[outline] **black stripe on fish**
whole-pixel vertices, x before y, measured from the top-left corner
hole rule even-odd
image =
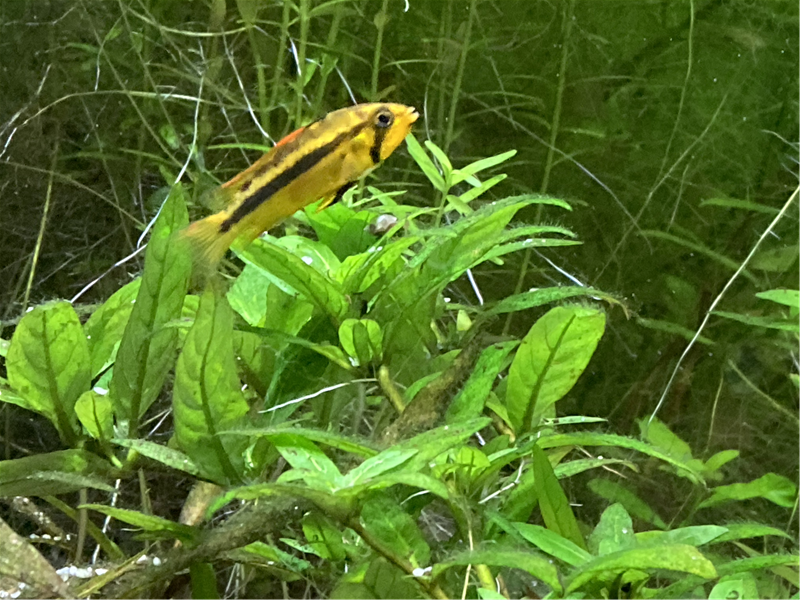
[[[381,160],[380,155],[381,148],[389,127],[383,128],[378,127],[375,128],[373,145],[370,149],[370,156],[374,164],[378,164]]]
[[[298,178],[313,168],[338,148],[344,141],[357,135],[370,124],[365,122],[354,127],[348,131],[337,136],[330,142],[308,153],[300,158],[290,167],[283,171],[267,182],[241,203],[233,212],[220,226],[220,233],[226,233],[235,225],[254,211],[265,201]]]

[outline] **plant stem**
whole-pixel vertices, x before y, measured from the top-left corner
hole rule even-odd
[[[324,59],[320,71],[320,77],[317,86],[317,90],[314,97],[314,105],[313,114],[318,117],[322,112],[322,104],[327,81],[330,71],[326,71]],[[343,15],[343,2],[336,5],[334,13],[326,42],[326,49],[330,49],[335,45],[338,35],[339,29]]]
[[[461,52],[452,95],[443,151],[447,154],[452,140],[454,124],[459,95],[461,90],[462,83],[471,36],[471,32],[477,5],[477,0],[471,0],[470,5],[466,29],[461,47]]]
[[[300,36],[297,52],[297,64],[298,74],[296,84],[295,110],[294,119],[294,126],[298,127],[301,125],[303,117],[303,90],[305,85],[306,61],[306,54],[309,26],[309,0],[300,0],[299,6]]]
[[[276,106],[278,97],[279,87],[283,74],[286,57],[286,48],[288,40],[288,31],[290,22],[292,2],[284,1],[283,6],[280,37],[279,39],[277,56],[273,72],[269,105],[272,109]],[[266,118],[263,124],[265,131],[269,132],[271,125],[271,113],[269,113]]]
[[[569,42],[573,20],[574,8],[574,0],[569,0],[564,7],[564,12],[562,26],[562,50],[557,85],[550,130],[550,136],[543,175],[539,193],[545,194],[548,188],[550,175],[552,169],[557,139],[559,131],[569,52]],[[516,285],[513,293],[517,295],[521,292],[533,252],[532,248],[528,248],[525,252]],[[507,335],[512,325],[514,312],[510,312],[507,316],[502,335]],[[541,221],[543,205],[539,204],[536,213],[536,222]]]
[[[380,62],[384,30],[387,19],[388,0],[383,0],[382,6],[379,13],[376,15],[375,22],[377,29],[377,37],[373,57],[370,101],[377,101],[378,81],[380,69]]]

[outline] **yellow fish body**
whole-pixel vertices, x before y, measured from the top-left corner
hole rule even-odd
[[[215,201],[226,206],[221,211],[191,224],[183,233],[194,245],[196,266],[206,274],[212,272],[235,239],[246,245],[268,229],[320,198],[324,199],[321,209],[338,200],[356,181],[374,169],[400,145],[419,115],[413,107],[389,103],[372,103],[357,105],[332,112],[321,119],[288,135],[250,167],[212,192]]]

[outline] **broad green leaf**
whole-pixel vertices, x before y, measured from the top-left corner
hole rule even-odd
[[[275,245],[288,251],[294,255],[300,257],[304,264],[314,267],[319,273],[325,276],[330,276],[341,266],[341,262],[332,250],[325,244],[307,237],[296,235],[286,235],[279,237],[268,237],[267,239]]]
[[[675,459],[683,462],[687,462],[693,460],[692,452],[689,444],[671,431],[663,422],[656,418],[651,421],[645,418],[637,420],[643,439]]]
[[[586,544],[581,533],[567,498],[544,451],[535,444],[532,449],[532,459],[534,476],[539,504],[543,519],[547,528],[582,548],[586,549]]]
[[[300,257],[270,241],[259,238],[238,253],[247,262],[256,266],[264,272],[296,291],[323,311],[331,316],[337,321],[341,320],[349,308],[349,304],[339,285],[308,264]]]
[[[551,530],[541,526],[527,523],[512,523],[512,528],[527,541],[546,553],[572,566],[580,566],[594,557],[582,547],[575,544],[571,541]]]
[[[752,575],[748,573],[744,573],[737,575],[723,578],[713,587],[708,596],[708,600],[728,600],[732,598],[739,599],[752,599],[756,600],[760,598],[756,582]]]
[[[369,498],[363,505],[360,517],[363,527],[383,545],[397,555],[409,561],[415,568],[428,565],[430,558],[430,549],[414,519],[394,500],[386,494],[380,493]]]
[[[310,512],[303,516],[302,522],[302,526],[304,534],[308,543],[316,554],[324,559],[342,560],[346,558],[347,554],[342,541],[342,534],[327,518],[316,512]]]
[[[409,153],[436,189],[443,193],[447,191],[444,179],[431,159],[413,135],[409,134],[405,139]]]
[[[248,263],[235,281],[227,293],[227,298],[231,308],[245,319],[251,326],[263,327],[265,318],[268,311],[267,306],[267,294],[270,287],[278,288],[272,285],[262,270]]]
[[[737,450],[724,450],[714,454],[704,463],[704,467],[710,477],[723,466],[729,462],[739,457],[740,452]]]
[[[288,553],[274,546],[261,542],[254,542],[241,549],[246,552],[265,559],[268,561],[279,562],[288,569],[297,573],[301,573],[311,568],[311,563],[308,561]]]
[[[109,492],[116,491],[106,482],[119,475],[112,465],[95,454],[82,450],[64,450],[17,459],[0,461],[0,497],[27,496],[49,496],[72,492],[85,487],[91,487]]]
[[[111,397],[118,423],[125,437],[137,437],[139,419],[158,396],[168,372],[172,369],[178,341],[178,330],[173,327],[166,327],[167,323],[180,317],[190,277],[191,261],[188,247],[177,233],[189,223],[184,200],[185,196],[182,186],[174,185],[154,225],[145,256],[145,266],[140,287],[117,352],[110,388]]]
[[[484,409],[485,402],[493,388],[499,374],[507,366],[508,356],[513,349],[517,347],[518,342],[514,340],[492,345],[483,350],[469,378],[450,404],[445,417],[446,423],[453,424],[479,417]]]
[[[183,542],[191,542],[197,534],[197,530],[191,526],[179,523],[153,515],[144,514],[137,511],[124,509],[98,504],[87,504],[80,507],[93,510],[101,513],[150,533],[160,534],[159,539],[177,539]]]
[[[341,487],[353,487],[385,473],[406,462],[409,458],[417,453],[417,450],[410,449],[400,450],[390,448],[377,455],[369,458],[346,474],[342,481]]]
[[[406,236],[379,247],[366,253],[348,257],[343,263],[336,275],[337,279],[342,281],[342,286],[346,293],[363,293],[378,280],[388,274],[399,265],[405,265],[402,257],[412,245],[418,242],[419,238],[412,236]]]
[[[785,273],[791,269],[798,259],[798,243],[793,244],[783,244],[777,247],[759,250],[752,259],[749,264],[752,269],[760,270],[769,273],[776,273],[781,274]]]
[[[502,314],[520,311],[575,297],[595,297],[600,298],[611,304],[619,304],[619,300],[606,293],[591,287],[569,286],[534,289],[518,294],[510,295],[492,306],[488,306],[488,314]]]
[[[116,444],[133,450],[146,457],[173,469],[187,473],[194,476],[201,476],[201,470],[187,455],[180,451],[158,443],[147,440],[139,439],[127,439],[123,438],[111,440]]]
[[[762,556],[755,556],[731,561],[718,565],[717,570],[720,577],[742,573],[756,571],[784,566],[788,566],[798,568],[800,561],[798,554],[774,554]]]
[[[501,174],[490,178],[477,187],[474,187],[454,198],[455,201],[467,205],[474,200],[480,197],[490,189],[507,178],[506,174]]]
[[[86,338],[77,315],[71,305],[65,301],[52,304],[36,307],[21,319],[13,335],[6,360],[6,366],[9,383],[20,398],[24,400],[27,408],[43,414],[53,423],[65,444],[74,445],[79,434],[74,407],[80,395],[90,387],[91,377],[89,352]]]
[[[141,278],[137,278],[116,291],[100,308],[93,313],[84,326],[90,354],[92,377],[96,376],[114,362],[123,334],[132,311],[142,282]]]
[[[383,334],[380,325],[372,319],[354,319],[350,318],[343,321],[339,328],[338,334],[341,345],[345,352],[361,366],[365,366],[374,361],[380,362],[382,355]]]
[[[336,449],[368,458],[378,455],[378,451],[371,447],[351,438],[328,431],[298,427],[287,428],[282,426],[273,428],[249,428],[225,430],[221,433],[241,435],[248,437],[263,436],[268,438],[274,435],[286,433],[304,438],[311,441],[321,443]]]
[[[756,293],[756,297],[774,302],[792,308],[796,311],[800,310],[800,291],[789,289],[774,289]]]
[[[638,469],[635,464],[629,461],[621,459],[612,459],[600,457],[589,459],[576,459],[556,465],[554,471],[558,479],[567,478],[591,469],[600,468],[606,468],[611,465],[623,465],[638,473]]]
[[[235,499],[252,500],[273,496],[286,496],[304,498],[315,504],[322,511],[338,520],[345,521],[351,517],[355,504],[352,499],[342,496],[335,496],[330,492],[317,488],[317,489],[289,482],[290,483],[271,483],[250,485],[234,488],[217,498],[210,506],[207,512],[209,516]],[[323,478],[318,476],[318,482],[324,482]],[[305,472],[310,478],[310,471]]]
[[[634,492],[626,487],[612,480],[603,478],[596,478],[589,481],[588,486],[591,491],[612,503],[619,503],[632,515],[640,519],[652,524],[661,529],[666,529],[667,525],[659,515],[643,500]]]
[[[761,477],[748,483],[739,483],[715,487],[711,496],[700,504],[699,508],[705,508],[726,502],[744,500],[757,497],[764,498],[780,506],[787,508],[794,506],[797,496],[797,487],[795,483],[783,476],[773,473],[767,473]]]
[[[657,569],[663,569],[693,574],[708,579],[717,578],[717,572],[712,563],[707,559],[694,547],[685,545],[672,545],[655,547],[627,549],[602,556],[579,567],[572,573],[565,593],[570,594],[595,578],[600,573],[604,571],[625,571],[631,569],[646,571]]]
[[[406,467],[402,470],[380,475],[359,486],[341,489],[337,493],[339,497],[354,497],[358,499],[363,494],[364,490],[377,490],[399,485],[415,487],[433,494],[448,502],[452,498],[447,486],[438,479],[421,473],[412,472]]]
[[[593,554],[601,556],[610,554],[636,547],[636,540],[630,516],[621,504],[615,503],[605,509],[599,521],[589,538],[589,548]]]
[[[382,557],[371,557],[368,563],[359,593],[365,593],[364,598],[383,600],[402,599],[416,599],[425,597],[409,576],[403,571]],[[339,598],[353,598],[349,595],[344,595]]]
[[[464,566],[472,564],[484,564],[488,566],[502,567],[522,569],[534,577],[541,580],[553,589],[559,595],[563,589],[556,566],[549,560],[539,555],[522,551],[498,549],[487,546],[474,551],[461,553],[445,561],[437,563],[434,567],[431,576],[435,578],[445,571],[455,566]]]
[[[364,211],[357,212],[340,203],[320,211],[313,205],[306,208],[305,213],[316,233],[320,246],[327,248],[337,257],[339,261],[343,261],[348,257],[368,251],[376,242],[377,238],[370,230],[369,225],[375,216],[372,212]]]
[[[635,536],[639,547],[679,544],[684,544],[698,547],[713,542],[728,531],[728,528],[714,525],[706,525],[704,526],[692,526],[684,527],[667,531],[650,531],[638,533]]]
[[[282,433],[266,436],[277,449],[281,455],[291,466],[302,474],[309,473],[313,477],[302,477],[310,487],[317,487],[312,483],[323,481],[327,484],[321,489],[333,490],[341,486],[342,476],[335,464],[318,448],[314,444],[303,437],[289,433]],[[288,471],[278,481],[286,481],[285,476],[292,472]]]
[[[114,436],[113,425],[113,407],[110,400],[107,395],[102,395],[93,390],[90,390],[83,393],[78,399],[74,407],[76,415],[91,437],[100,440],[108,441]]]
[[[209,562],[192,562],[189,566],[189,572],[191,584],[192,598],[216,599],[220,597],[217,588],[216,574],[214,568]]]
[[[66,598],[71,596],[65,583],[56,572],[54,568],[28,540],[18,534],[0,518],[0,577],[9,589],[2,592],[8,597],[21,597],[23,588],[26,597],[39,598]]]
[[[509,417],[518,434],[530,430],[553,404],[565,395],[572,388],[587,365],[603,333],[605,325],[605,314],[599,310],[575,306],[552,308],[533,325],[518,349],[509,371],[506,399]]]
[[[243,468],[243,453],[248,441],[239,437],[223,436],[218,432],[239,426],[249,407],[242,396],[233,351],[233,313],[224,297],[211,286],[204,292],[196,318],[177,363],[173,396],[175,439],[179,446],[212,481],[220,483],[236,482],[240,480]]]

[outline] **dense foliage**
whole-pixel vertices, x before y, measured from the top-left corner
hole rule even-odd
[[[5,64],[0,75],[0,188],[4,234],[0,247],[0,400],[3,405],[5,460],[0,461],[0,579],[4,591],[32,596],[419,597],[797,597],[798,417],[798,4],[705,0],[653,3],[384,0],[29,2],[0,3]],[[178,233],[205,213],[201,194],[244,168],[285,133],[353,100],[413,103],[423,115],[405,147],[339,203],[318,213],[313,205],[226,261],[218,278],[201,287],[191,278],[191,254]]]

